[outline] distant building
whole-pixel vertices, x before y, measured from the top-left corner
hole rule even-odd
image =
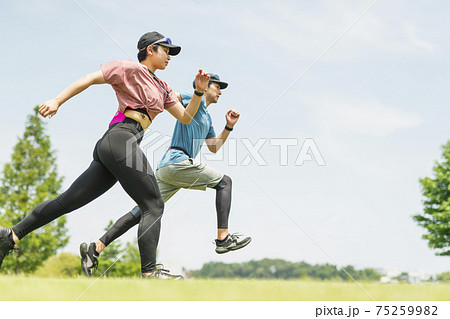
[[[435,281],[437,276],[425,272],[417,270],[408,272],[401,272],[398,268],[388,267],[383,267],[385,268],[380,268],[374,269],[382,275],[379,282],[386,283],[397,283],[400,281],[405,282],[409,282],[415,284],[430,280]]]
[[[429,281],[430,279],[434,281],[436,280],[436,276],[434,275],[432,275],[423,271],[410,271],[412,272],[408,272],[408,281],[412,283],[419,283],[425,281]]]
[[[389,267],[383,267],[385,268],[380,268],[374,269],[383,276],[385,276],[391,278],[397,277],[400,276],[402,272],[397,268]]]

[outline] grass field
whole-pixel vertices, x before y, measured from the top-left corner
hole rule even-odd
[[[221,300],[234,301],[238,300],[257,301],[284,300],[311,301],[315,300],[322,301],[350,301],[354,300],[365,301],[371,300],[369,296],[358,286],[354,283],[332,282],[318,282],[294,280],[290,281],[257,280],[188,280],[181,282],[173,282],[137,279],[103,279],[96,281],[88,278],[54,279],[30,277],[0,276],[0,301],[9,301],[60,300],[64,301],[79,300],[86,301],[90,300],[97,301],[113,300],[136,301],[146,300],[151,301],[191,301],[198,300],[202,301]],[[360,283],[369,294],[377,301],[385,301],[389,300],[438,301],[450,300],[450,284],[398,284]]]

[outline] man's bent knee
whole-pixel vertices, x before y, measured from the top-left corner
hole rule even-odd
[[[214,189],[219,190],[232,186],[232,181],[230,177],[226,175],[224,175],[222,179],[214,188]]]
[[[140,217],[141,215],[141,210],[139,206],[135,206],[131,211],[131,214],[135,217]]]

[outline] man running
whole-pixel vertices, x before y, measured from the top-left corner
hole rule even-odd
[[[215,251],[220,254],[246,247],[251,241],[251,237],[239,238],[241,236],[228,233],[228,221],[231,204],[232,181],[230,177],[219,172],[207,166],[203,163],[194,163],[194,158],[198,155],[204,141],[210,151],[215,153],[222,147],[239,118],[240,114],[235,110],[229,110],[226,114],[226,126],[220,134],[216,136],[210,115],[207,109],[209,105],[217,102],[221,94],[221,90],[226,88],[228,84],[220,80],[218,75],[209,73],[210,78],[207,90],[205,91],[198,110],[190,124],[176,123],[171,141],[171,145],[159,163],[156,172],[156,179],[164,202],[166,202],[181,188],[195,189],[205,191],[207,187],[216,189],[216,207],[218,228]],[[98,240],[89,244],[85,243],[80,244],[81,265],[84,272],[87,276],[92,276],[92,269],[97,268],[99,254],[112,242],[134,226],[138,224],[141,218],[141,209],[137,206],[123,216]],[[188,94],[178,94],[178,98],[184,106],[188,105],[192,97]]]

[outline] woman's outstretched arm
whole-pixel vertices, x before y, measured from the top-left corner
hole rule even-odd
[[[39,112],[45,119],[48,115],[50,119],[54,115],[55,115],[61,105],[68,100],[79,93],[83,91],[93,84],[102,84],[106,83],[102,71],[98,71],[91,73],[87,74],[78,80],[74,82],[64,89],[59,95],[54,98],[43,103],[39,107]]]

